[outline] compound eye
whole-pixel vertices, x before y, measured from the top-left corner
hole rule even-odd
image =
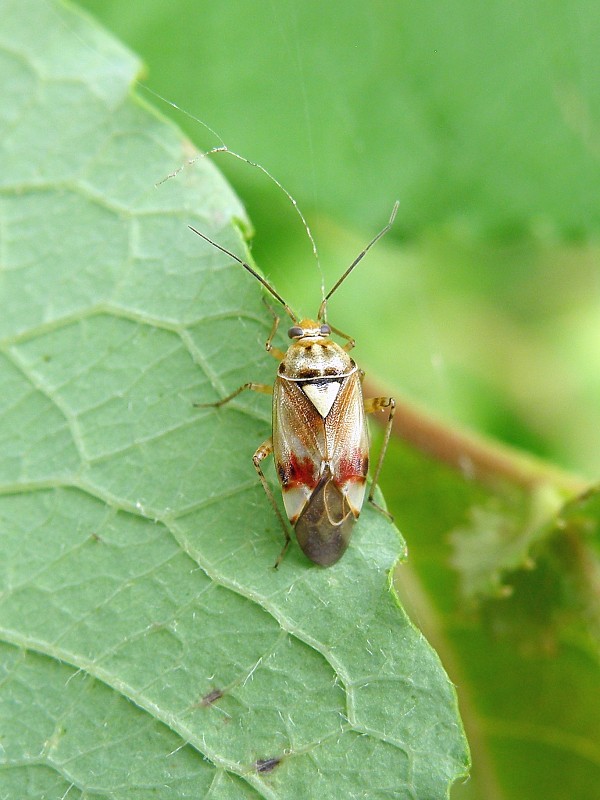
[[[331,327],[327,324],[323,324],[320,328],[320,334],[325,336],[330,335],[331,331]]]
[[[304,332],[303,329],[299,326],[292,326],[288,331],[288,337],[292,339],[294,338],[298,338],[302,337]]]

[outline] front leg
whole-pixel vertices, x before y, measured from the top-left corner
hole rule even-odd
[[[330,325],[331,331],[342,338],[346,339],[346,344],[343,345],[343,349],[348,352],[354,348],[355,344],[355,339],[334,326]]]
[[[277,360],[280,361],[285,357],[285,353],[280,349],[272,345],[272,341],[278,329],[280,321],[280,318],[269,304],[265,300],[264,302],[266,306],[273,318],[273,324],[269,335],[265,345],[266,350]]]

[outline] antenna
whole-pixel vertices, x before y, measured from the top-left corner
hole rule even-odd
[[[295,323],[299,322],[297,317],[285,301],[273,287],[257,272],[245,261],[237,256],[236,254],[222,246],[192,226],[188,226],[190,230],[195,233],[214,247],[229,256],[237,262],[255,277],[271,294],[284,308],[286,312]]]
[[[323,275],[315,240],[307,221],[300,208],[296,200],[277,178],[270,173],[267,169],[257,162],[252,161],[230,149],[227,146],[219,136],[215,134],[220,140],[222,144],[200,153],[194,157],[188,160],[177,169],[155,184],[158,186],[170,179],[175,177],[187,167],[192,165],[202,158],[221,153],[226,153],[251,166],[259,170],[271,180],[286,196],[300,218],[310,241],[314,257],[320,274]],[[209,130],[212,131],[207,125],[200,120],[197,120]],[[192,115],[188,115],[195,119]]]
[[[317,321],[326,320],[326,306],[328,300],[334,293],[362,259],[374,244],[388,232],[393,225],[399,206],[399,201],[395,201],[388,223],[369,243],[358,255],[324,298],[319,308],[317,317]]]

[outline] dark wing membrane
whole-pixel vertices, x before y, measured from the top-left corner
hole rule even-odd
[[[338,561],[347,548],[355,521],[355,513],[346,494],[333,480],[328,466],[323,474],[295,525],[297,540],[304,553],[314,562],[323,566],[328,566]]]

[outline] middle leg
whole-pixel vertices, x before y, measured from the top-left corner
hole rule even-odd
[[[395,412],[396,403],[394,397],[377,397],[365,400],[365,412],[370,413],[387,408],[389,408],[389,413],[384,434],[384,438],[373,476],[370,491],[368,497],[368,501],[382,512],[391,520],[392,516],[384,509],[379,506],[374,500],[374,494],[378,481],[386,451],[388,446],[391,433],[393,417]]]

